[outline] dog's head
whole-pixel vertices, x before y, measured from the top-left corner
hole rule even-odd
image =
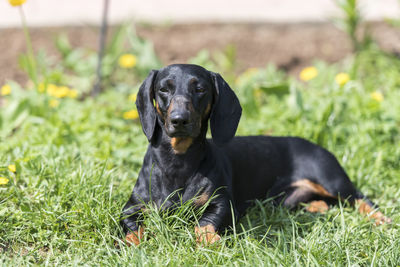
[[[162,128],[171,139],[171,143],[186,140],[192,140],[199,136],[203,129],[207,129],[208,118],[210,120],[211,132],[214,143],[218,145],[222,145],[230,141],[236,131],[241,114],[241,106],[235,94],[229,86],[219,74],[208,71],[200,66],[187,64],[177,64],[168,66],[157,71],[153,69],[141,86],[138,93],[136,103],[143,130],[149,141],[152,141],[158,128],[157,123],[157,116],[158,117]]]

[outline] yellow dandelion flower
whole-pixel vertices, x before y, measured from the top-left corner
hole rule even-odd
[[[131,119],[132,120],[137,119],[139,116],[138,111],[135,109],[128,111],[123,113],[123,118],[127,120]]]
[[[16,165],[12,164],[8,166],[8,170],[11,172],[15,173],[16,171]]]
[[[70,98],[77,98],[78,94],[78,91],[76,89],[73,89],[69,90],[67,97],[68,96]]]
[[[68,87],[64,86],[60,86],[56,91],[55,97],[59,98],[63,98],[67,96],[68,96],[68,95],[70,91],[70,89]]]
[[[10,85],[6,84],[2,86],[1,89],[1,95],[3,96],[10,95],[12,90]]]
[[[19,6],[25,3],[27,1],[25,0],[8,0],[10,4],[10,5],[15,6]]]
[[[56,99],[51,99],[49,102],[49,106],[53,108],[58,107],[60,102]]]
[[[137,63],[137,57],[135,55],[131,54],[124,54],[120,56],[118,62],[120,67],[125,68],[133,68]]]
[[[59,98],[63,98],[68,96],[70,92],[70,88],[69,88],[66,86],[58,86],[53,84],[49,84],[47,87],[47,94],[54,97]]]
[[[384,100],[384,96],[383,95],[380,91],[376,91],[370,94],[371,98],[378,102],[382,102]]]
[[[51,95],[49,96],[53,96],[55,95],[57,90],[58,90],[58,86],[54,84],[48,84],[46,90],[47,94]]]
[[[299,78],[303,81],[307,81],[311,80],[317,76],[318,75],[318,71],[315,67],[311,66],[312,67],[307,67],[302,70],[299,75]]]
[[[4,185],[8,184],[9,180],[8,178],[4,177],[0,177],[0,185]]]
[[[135,102],[137,98],[137,94],[130,94],[128,98],[129,101],[134,102]]]
[[[338,85],[342,86],[346,84],[350,79],[350,78],[349,74],[345,73],[338,73],[335,77],[335,81]]]

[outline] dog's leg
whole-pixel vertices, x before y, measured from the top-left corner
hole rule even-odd
[[[144,228],[140,226],[139,226],[138,230],[131,232],[127,233],[125,237],[125,241],[128,246],[131,246],[131,244],[138,246],[143,239],[144,235]]]
[[[199,221],[199,226],[195,226],[196,242],[201,244],[208,245],[215,243],[221,239],[220,235],[218,235],[217,231],[230,223],[232,219],[230,206],[228,198],[220,196],[211,202],[202,216]]]
[[[329,207],[325,200],[330,199],[336,201],[340,198],[342,200],[348,200],[353,205],[358,205],[358,211],[362,214],[375,221],[375,225],[379,225],[387,223],[391,223],[391,219],[387,217],[381,212],[377,210],[378,207],[361,193],[355,190],[352,184],[350,190],[349,191],[349,186],[340,191],[331,194],[321,185],[306,179],[301,179],[291,184],[292,190],[287,196],[283,203],[284,206],[291,208],[295,207],[300,203],[310,203],[305,209],[310,212],[316,212],[323,213],[327,211]]]
[[[140,244],[140,243],[143,239],[144,228],[137,223],[139,217],[142,211],[141,210],[141,206],[139,205],[134,205],[131,201],[127,201],[129,202],[124,206],[123,211],[123,213],[121,217],[121,224],[125,233],[125,243],[129,246],[132,244],[136,245],[136,246]]]
[[[313,213],[324,213],[328,211],[329,207],[327,203],[323,200],[314,200],[310,202],[306,208],[307,211]]]
[[[359,192],[353,203],[358,206],[358,210],[360,214],[362,214],[375,221],[375,225],[389,224],[393,221],[390,218],[385,216],[382,212],[377,209],[378,207],[371,201],[360,193]]]
[[[286,195],[286,197],[284,201],[283,202],[283,206],[284,206],[291,209],[296,207],[299,203],[305,203],[309,201],[312,198],[313,194],[311,191],[301,187],[296,187],[296,188]]]
[[[294,188],[284,201],[284,205],[291,208],[296,206],[300,203],[308,203],[306,210],[312,213],[325,213],[329,208],[328,203],[323,199],[330,198],[334,199],[334,196],[329,194],[321,185],[312,182],[306,179],[302,179],[295,182],[290,185]]]
[[[216,231],[215,227],[211,224],[208,224],[204,226],[196,226],[195,228],[196,242],[200,244],[204,244],[207,245],[212,244],[220,240],[221,238],[216,232]]]
[[[284,206],[289,208],[293,208],[297,206],[301,203],[308,203],[307,207],[306,208],[307,211],[313,213],[325,213],[329,208],[327,202],[321,199],[322,200],[315,200],[309,201],[315,196],[314,192],[302,187],[298,187],[295,189],[289,194],[288,195],[283,203]]]

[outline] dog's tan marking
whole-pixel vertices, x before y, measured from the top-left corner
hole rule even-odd
[[[138,231],[131,232],[126,235],[125,240],[127,245],[130,246],[133,244],[137,246],[138,245],[140,244],[141,240],[143,240],[144,229],[143,227],[139,227]]]
[[[358,205],[358,210],[360,213],[361,214],[366,215],[368,218],[376,220],[375,221],[375,225],[380,225],[390,223],[392,222],[392,220],[384,215],[382,212],[378,211],[375,209],[370,205],[363,200],[361,199],[356,200],[356,202],[359,206]]]
[[[195,199],[194,204],[199,207],[203,206],[209,199],[209,194],[205,192],[203,193]]]
[[[200,227],[195,227],[196,242],[199,244],[209,245],[214,243],[220,240],[221,238],[216,232],[214,226],[210,224],[208,224],[208,225]]]
[[[193,140],[191,137],[175,137],[171,138],[171,145],[173,150],[175,154],[184,154],[190,146],[192,144]]]
[[[327,191],[324,187],[319,184],[313,182],[307,179],[301,179],[303,180],[299,180],[291,184],[291,186],[296,187],[302,188],[310,191],[321,196],[334,198],[338,198],[335,196],[334,196]]]
[[[208,104],[205,111],[204,115],[206,118],[209,114],[211,110],[211,103],[208,103]]]
[[[157,113],[161,116],[162,116],[162,113],[160,109],[159,108],[159,104],[157,101],[156,106]]]
[[[167,115],[169,119],[170,115],[170,114],[173,109],[173,102],[172,100],[167,110]]]
[[[363,200],[358,199],[356,202],[359,205],[358,210],[361,214],[368,216],[368,218],[375,220],[375,225],[379,225],[392,222],[392,220],[384,215],[382,212],[376,210]],[[324,197],[337,198],[337,196],[334,196],[328,192],[325,188],[318,184],[314,183],[307,179],[303,179],[290,184],[293,186],[307,190],[317,194]],[[324,211],[322,213],[328,210],[328,205],[321,203],[312,203],[315,202],[321,202],[319,201],[312,201],[307,209],[308,211],[313,212],[322,212],[318,210],[321,209]]]
[[[313,213],[325,213],[329,208],[328,204],[324,201],[323,200],[319,200],[317,201],[311,201],[307,207],[306,208],[307,211]]]

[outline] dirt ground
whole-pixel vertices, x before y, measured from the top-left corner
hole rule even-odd
[[[301,24],[202,24],[159,26],[137,26],[138,35],[153,41],[157,53],[165,64],[185,62],[203,49],[215,51],[224,49],[227,45],[232,44],[236,47],[237,52],[238,68],[242,70],[251,67],[263,67],[269,62],[275,63],[278,67],[287,71],[292,74],[297,74],[301,68],[312,63],[316,59],[321,59],[330,62],[335,62],[347,56],[351,50],[351,46],[345,34],[331,24],[325,23],[305,23]],[[22,83],[26,82],[26,75],[18,68],[18,55],[25,51],[25,39],[21,29],[0,29],[0,85],[9,80],[15,80]],[[88,26],[86,27],[36,28],[31,30],[34,50],[45,49],[49,55],[57,55],[54,43],[55,37],[62,32],[67,33],[73,46],[82,46],[97,49],[98,28]],[[400,29],[390,27],[382,22],[369,24],[373,35],[380,46],[387,51],[400,53]]]

